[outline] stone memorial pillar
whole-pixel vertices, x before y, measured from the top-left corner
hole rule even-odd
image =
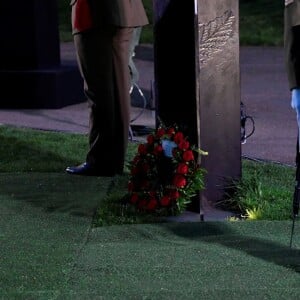
[[[0,53],[0,84],[1,88],[0,97],[0,108],[57,108],[84,101],[83,88],[83,84],[76,63],[61,63],[57,13],[57,4],[56,0],[16,0],[12,1],[0,1],[0,27],[2,27]]]
[[[240,179],[241,173],[240,111],[240,80],[239,59],[238,0],[185,0],[154,0],[154,51],[155,63],[154,67],[155,83],[156,115],[169,125],[176,123],[185,129],[192,143],[196,144],[203,150],[208,152],[208,156],[201,156],[201,166],[207,170],[205,190],[200,193],[200,197],[195,197],[189,210],[199,212],[208,205],[213,206],[226,195],[225,194],[232,185],[232,180]]]

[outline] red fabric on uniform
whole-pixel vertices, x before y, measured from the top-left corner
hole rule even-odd
[[[89,5],[88,0],[77,0],[75,11],[74,22],[74,27],[79,31],[83,31],[92,28],[92,20],[91,13]]]

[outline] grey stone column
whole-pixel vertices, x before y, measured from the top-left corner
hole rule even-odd
[[[201,156],[201,166],[207,170],[205,189],[199,196],[194,199],[190,209],[205,214],[205,207],[213,206],[229,192],[232,186],[232,181],[240,178],[241,174],[240,110],[240,90],[238,4],[238,0],[191,0],[187,1],[175,0],[154,0],[154,37],[156,104],[157,115],[167,124],[176,123],[185,129],[191,140],[203,150],[208,152],[208,156]]]
[[[196,50],[197,64],[197,108],[198,112],[199,144],[201,148],[209,153],[208,156],[202,156],[202,166],[207,169],[206,189],[201,194],[205,209],[205,204],[210,202],[215,203],[223,197],[225,192],[231,192],[232,181],[240,178],[241,172],[240,109],[240,80],[239,57],[239,28],[238,23],[239,17],[238,4],[238,0],[197,0],[198,18]]]

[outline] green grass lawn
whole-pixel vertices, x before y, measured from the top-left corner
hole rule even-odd
[[[0,299],[193,299],[273,299],[300,299],[299,277],[300,269],[300,224],[296,222],[293,247],[289,247],[291,228],[290,220],[295,168],[276,164],[242,160],[242,180],[235,183],[236,192],[228,196],[222,205],[236,211],[240,219],[235,218],[230,222],[163,223],[155,217],[139,215],[126,211],[118,205],[126,190],[129,169],[125,170],[124,175],[113,178],[70,176],[64,172],[66,166],[82,163],[87,150],[88,140],[87,135],[26,129],[0,125],[0,246]],[[283,0],[240,0],[240,40],[242,45],[282,45],[282,18]],[[69,0],[58,0],[61,41],[71,41],[69,18],[70,13]],[[152,24],[144,28],[141,43],[152,43]],[[127,162],[131,161],[137,149],[137,143],[129,143]],[[144,0],[148,13],[151,21],[151,0]],[[92,217],[94,227],[90,228]]]
[[[240,45],[258,45],[281,46],[283,42],[283,18],[284,0],[239,0],[240,18],[239,22],[240,28]],[[69,41],[72,39],[70,21],[70,0],[58,0],[58,6],[59,26],[61,41]],[[141,39],[140,43],[153,43],[153,15],[152,0],[143,0],[144,5],[150,22],[151,23],[143,28]]]
[[[87,136],[83,135],[16,128],[2,125],[0,129],[0,202],[1,206],[0,231],[0,294],[3,299],[193,299],[275,299],[300,299],[299,279],[300,265],[299,247],[300,243],[299,222],[296,223],[292,246],[290,240],[292,223],[289,219],[294,168],[268,163],[261,163],[243,160],[243,180],[238,185],[236,198],[229,199],[233,205],[240,201],[241,208],[245,209],[244,202],[251,207],[260,206],[263,212],[261,221],[213,222],[166,222],[147,216],[131,215],[121,211],[117,203],[125,192],[128,172],[115,178],[71,176],[63,172],[67,164],[81,162],[86,150]],[[127,161],[131,160],[138,145],[130,142]]]
[[[239,0],[240,12],[240,45],[252,45],[259,46],[257,45],[272,46],[283,46],[283,21],[284,1],[278,0]]]
[[[0,154],[1,160],[0,173],[19,174],[26,176],[30,173],[54,173],[63,174],[66,166],[79,164],[84,160],[88,141],[86,135],[25,129],[6,126],[0,126]],[[223,207],[236,212],[245,219],[272,220],[290,220],[295,169],[291,167],[269,163],[261,163],[243,160],[242,178],[240,182],[235,183],[236,192],[222,202]],[[153,218],[146,216],[136,217],[132,211],[122,211],[119,205],[120,199],[126,194],[129,171],[127,167],[124,175],[114,178],[113,187],[101,201],[103,205],[95,222],[97,226],[106,224],[135,223],[151,222]],[[127,164],[131,161],[137,149],[137,143],[129,143],[127,158]],[[22,185],[15,185],[16,189],[23,189]],[[18,180],[21,184],[23,180]]]

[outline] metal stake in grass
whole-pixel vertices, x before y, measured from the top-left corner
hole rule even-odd
[[[294,232],[295,225],[295,221],[297,217],[299,212],[300,194],[300,185],[297,180],[295,187],[293,199],[293,219],[291,235],[290,242],[290,248],[292,247],[292,243]],[[298,170],[298,167],[297,168]]]

